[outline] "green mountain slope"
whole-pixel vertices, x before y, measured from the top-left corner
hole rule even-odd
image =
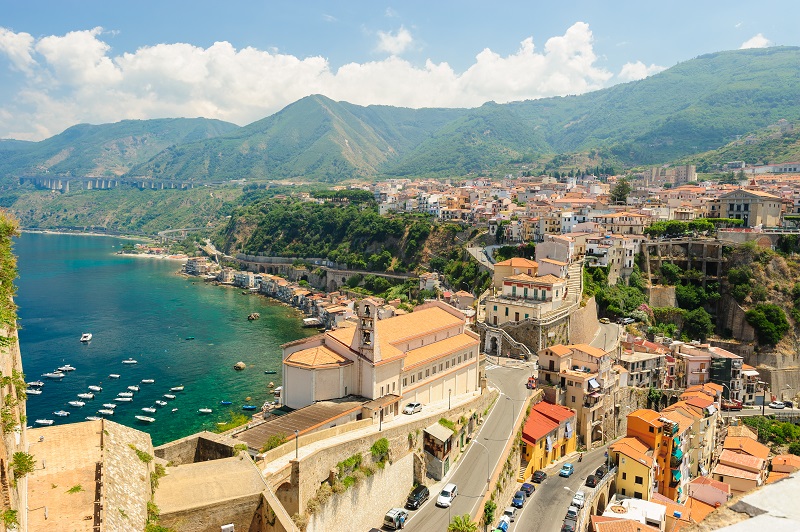
[[[688,164],[695,164],[699,172],[708,172],[716,170],[727,162],[736,161],[742,161],[751,165],[764,165],[777,162],[787,162],[800,160],[800,123],[791,124],[788,120],[782,129],[778,124],[751,133],[727,144],[717,149],[687,157],[684,161]]]

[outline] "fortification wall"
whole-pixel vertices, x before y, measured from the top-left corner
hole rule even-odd
[[[576,310],[571,314],[570,319],[569,343],[573,344],[584,343],[589,343],[593,340],[599,329],[599,323],[597,317],[597,305],[594,297],[590,297],[585,306]]]

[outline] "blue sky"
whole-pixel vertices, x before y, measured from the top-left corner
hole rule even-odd
[[[317,93],[363,105],[382,104],[412,107],[474,107],[490,100],[500,102],[581,93],[645,77],[701,54],[745,46],[800,45],[794,26],[800,12],[797,1],[676,1],[668,2],[579,0],[574,2],[409,1],[390,3],[371,1],[150,1],[0,1],[0,137],[40,140],[79,122],[102,123],[124,119],[178,116],[205,116],[243,124],[258,120],[309,94]]]

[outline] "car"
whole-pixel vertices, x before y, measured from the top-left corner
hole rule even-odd
[[[437,498],[436,506],[443,507],[450,507],[453,501],[457,495],[457,486],[452,483],[447,483]]]
[[[577,521],[574,519],[565,519],[562,524],[561,531],[562,532],[574,532],[576,531]]]
[[[599,322],[605,324],[609,324],[610,322],[609,318],[601,318],[600,317]]]
[[[620,318],[618,321],[619,324],[623,325],[627,325],[635,323],[635,320],[632,318]]]
[[[576,507],[580,509],[581,508],[583,508],[585,501],[585,493],[581,491],[577,491],[579,492],[576,492],[572,500],[572,501],[571,505]]]
[[[593,488],[597,486],[599,482],[599,479],[594,475],[589,475],[586,480],[585,484],[587,487],[591,487]]]
[[[514,522],[515,520],[516,514],[518,509],[512,506],[505,509],[502,517],[507,518],[509,522]]]
[[[783,401],[784,404],[786,408],[794,408],[793,403],[792,401]]]
[[[561,468],[559,472],[559,476],[564,477],[569,477],[573,474],[574,470],[574,468],[573,464],[569,463],[565,463]]]
[[[422,408],[422,404],[417,402],[411,402],[413,403],[409,403],[403,408],[403,413],[411,415],[418,412],[421,412]]]
[[[510,524],[510,522],[506,516],[502,516],[494,532],[507,532]]]
[[[577,520],[577,517],[579,512],[579,508],[575,506],[572,505],[568,508],[567,513],[565,519],[573,519]]]
[[[429,490],[426,486],[422,485],[417,485],[412,491],[409,495],[406,502],[406,508],[414,510],[418,509],[424,502],[428,500],[430,494]]]
[[[531,478],[531,481],[536,483],[540,483],[544,481],[547,477],[547,475],[544,471],[540,470],[536,470],[533,474]]]
[[[535,491],[535,487],[533,484],[529,483],[523,483],[520,489],[525,493],[526,497],[530,497],[533,492]]]
[[[603,478],[607,473],[608,469],[605,465],[600,465],[597,469],[594,475],[598,480]]]
[[[776,409],[784,409],[785,407],[784,403],[782,402],[774,401],[768,404],[769,408]]]
[[[520,490],[516,492],[512,500],[511,505],[516,508],[523,508],[525,501],[526,497],[524,492]]]
[[[409,515],[407,511],[401,508],[391,508],[384,517],[384,527],[394,530],[403,528],[406,521]]]

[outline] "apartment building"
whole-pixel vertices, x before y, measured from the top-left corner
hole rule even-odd
[[[741,219],[745,228],[757,226],[774,227],[780,226],[782,202],[780,197],[759,190],[745,189],[739,189],[720,195],[719,200],[719,217]]]
[[[502,290],[499,294],[485,298],[486,314],[486,322],[496,326],[508,322],[515,322],[534,318],[538,319],[548,312],[560,307],[566,297],[567,280],[550,275],[532,277],[526,274],[518,274],[503,279]]]
[[[575,411],[565,407],[544,402],[540,402],[532,407],[522,431],[522,455],[525,466],[523,478],[528,479],[534,470],[543,469],[553,462],[575,451],[576,447]]]

